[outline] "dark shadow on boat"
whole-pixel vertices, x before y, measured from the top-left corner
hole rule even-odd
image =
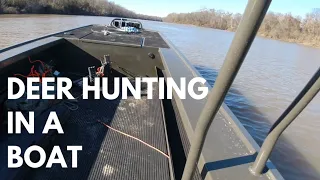
[[[102,98],[98,100],[92,99],[84,100],[82,97],[82,88],[73,85],[70,93],[77,99],[76,108],[71,109],[66,104],[60,103],[59,107],[53,107],[43,112],[40,116],[35,118],[35,129],[36,135],[29,135],[24,129],[22,134],[18,135],[10,135],[2,136],[0,141],[2,149],[0,152],[1,156],[0,166],[7,167],[7,145],[17,145],[21,147],[23,152],[28,147],[32,145],[38,145],[45,149],[47,156],[50,154],[54,146],[60,147],[68,168],[62,168],[60,164],[53,164],[51,168],[45,168],[45,163],[42,167],[35,169],[31,169],[25,165],[16,169],[0,168],[1,172],[5,172],[0,179],[7,177],[14,179],[66,179],[71,176],[74,179],[87,179],[94,164],[97,158],[98,154],[101,154],[100,150],[101,144],[109,130],[105,126],[98,122],[98,120],[107,124],[111,124],[113,120],[121,99],[121,95],[116,100],[106,100]],[[52,48],[47,51],[32,55],[32,60],[38,59],[47,63],[52,60],[55,62],[55,68],[61,72],[61,76],[70,78],[71,80],[82,79],[87,73],[87,67],[95,65],[97,68],[100,64],[99,60],[85,52],[75,46],[65,43]],[[7,77],[12,77],[14,73],[28,74],[32,65],[26,58],[2,70],[1,83],[7,82]],[[64,134],[58,134],[54,129],[48,133],[54,131],[51,136],[46,136],[41,133],[49,113],[49,111],[57,111],[58,116],[63,128]],[[71,168],[72,164],[72,159],[71,152],[67,150],[67,146],[82,146],[82,151],[77,154],[78,162],[78,168]],[[68,116],[64,117],[60,116],[58,110],[64,111],[69,109]],[[32,153],[31,158],[34,163],[39,159],[37,153]],[[117,71],[113,70],[113,74],[118,77],[125,76]],[[109,93],[112,93],[113,87],[111,85]]]
[[[230,88],[230,89],[226,97],[225,102],[231,110],[244,126],[258,144],[260,146],[261,146],[272,124],[262,112],[247,98],[234,86]],[[307,179],[316,179],[320,177],[319,173],[310,163],[305,160],[303,155],[283,136],[281,136],[274,149],[271,155],[271,160],[282,175],[286,179],[297,179],[297,177]],[[249,163],[250,157],[245,156],[227,160],[223,160],[215,162],[206,163],[202,171],[202,175],[207,171],[215,170],[232,166],[241,165],[238,163]],[[207,80],[211,87],[213,87],[216,78],[218,74],[217,70],[212,68],[201,65],[194,65],[195,69]]]
[[[243,156],[218,161],[206,163],[205,165],[206,166],[202,168],[201,176],[204,180],[209,171],[212,171],[227,168],[240,165],[254,162],[255,157],[256,159],[257,153],[255,153],[255,154]],[[264,171],[265,173],[267,170],[267,168],[265,168]]]
[[[64,123],[63,128],[65,133],[62,135],[57,135],[50,145],[47,149],[51,153],[53,146],[59,146],[66,160],[68,168],[62,168],[60,164],[53,164],[52,168],[47,168],[43,167],[30,171],[26,179],[65,179],[70,176],[74,179],[86,179],[88,178],[98,156],[106,152],[100,149],[107,134],[110,130],[98,121],[111,125],[115,115],[121,101],[121,94],[116,100],[107,100],[100,94],[101,99],[95,99],[91,98],[89,93],[89,99],[85,100],[82,97],[82,88],[74,86],[71,91],[75,97],[80,97],[78,100],[78,105],[79,109],[72,111],[69,119]],[[56,68],[62,72],[66,72],[66,76],[73,80],[76,74],[86,74],[88,73],[87,68],[93,66],[98,67],[101,65],[99,60],[75,46],[67,42],[65,44],[61,44],[62,47],[57,47],[46,53],[46,59],[50,58],[56,61]],[[66,146],[82,146],[82,151],[78,155],[78,168],[71,168],[71,153],[66,150]],[[118,77],[122,77],[123,75],[117,71],[113,70],[113,74]],[[109,86],[109,93],[112,93],[113,86]]]

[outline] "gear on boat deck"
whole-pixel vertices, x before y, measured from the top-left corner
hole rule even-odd
[[[72,112],[70,117],[65,123],[63,127],[65,131],[65,135],[58,135],[52,144],[60,146],[68,166],[71,166],[71,154],[65,150],[64,146],[71,145],[83,145],[83,150],[78,155],[78,168],[74,169],[70,168],[63,169],[60,164],[56,164],[49,168],[44,167],[30,171],[26,179],[85,179],[111,179],[170,179],[169,164],[169,160],[166,156],[138,141],[108,128],[96,120],[98,120],[109,125],[113,128],[135,137],[149,144],[167,154],[167,148],[164,121],[161,108],[161,102],[158,98],[148,99],[144,96],[140,99],[134,99],[131,95],[128,99],[102,100],[79,100],[78,104],[79,109]],[[154,96],[157,96],[156,91],[154,91]]]

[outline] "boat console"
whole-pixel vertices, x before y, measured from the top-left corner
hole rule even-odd
[[[130,20],[123,18],[116,18],[111,21],[110,26],[118,28],[131,27],[132,27],[136,28],[140,30],[144,27],[142,27],[142,23],[139,21],[134,20]]]

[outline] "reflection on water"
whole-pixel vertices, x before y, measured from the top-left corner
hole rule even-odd
[[[233,85],[226,98],[226,103],[240,120],[260,146],[271,125],[280,115],[304,86],[320,65],[320,50],[299,45],[261,38],[257,38],[254,42]],[[320,179],[320,174],[320,95],[317,95],[313,101],[298,117],[280,138],[272,155],[272,160],[286,179]],[[160,31],[166,35],[193,64],[198,71],[213,85],[234,34],[230,32],[190,26],[156,22],[143,21],[145,27],[151,29]],[[54,16],[50,15],[32,16],[0,16],[0,48],[51,33],[89,24],[108,24],[112,18],[83,16]]]

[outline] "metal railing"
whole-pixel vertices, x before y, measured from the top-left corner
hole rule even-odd
[[[251,172],[255,175],[259,175],[261,174],[270,155],[279,137],[282,133],[312,100],[320,90],[320,67],[317,71],[313,76],[304,88],[299,94],[288,108],[284,112],[274,124],[271,128],[269,133],[264,142],[252,167],[250,167]]]
[[[196,126],[194,136],[191,142],[191,146],[183,173],[182,180],[191,180],[199,159],[208,130],[224,99],[228,91],[240,68],[262,22],[272,0],[249,0],[243,16],[227,54],[222,67],[215,82],[214,86],[208,96],[207,101],[201,113]],[[320,77],[319,79],[320,69],[318,71],[295,100],[277,121],[264,142],[258,155],[252,167],[249,168],[253,175],[260,175],[278,138],[286,128],[299,114],[319,91],[320,85]]]

